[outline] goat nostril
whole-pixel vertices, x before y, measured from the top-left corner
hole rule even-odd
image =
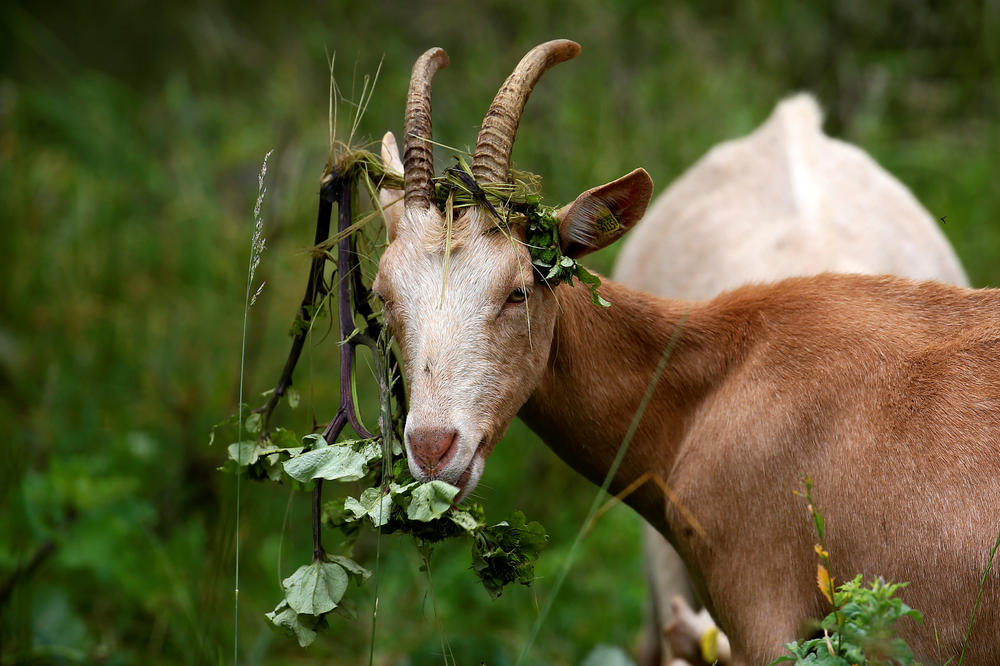
[[[437,428],[418,428],[407,434],[411,451],[420,467],[432,474],[436,472],[453,458],[457,451],[458,435],[457,430]]]

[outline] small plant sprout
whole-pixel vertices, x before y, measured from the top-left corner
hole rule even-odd
[[[861,575],[835,588],[835,580],[830,574],[830,555],[825,546],[826,524],[812,494],[813,481],[808,476],[803,479],[804,491],[794,491],[804,498],[819,539],[814,548],[820,561],[817,568],[817,586],[833,610],[818,624],[823,636],[784,645],[789,654],[776,659],[772,664],[793,662],[797,665],[836,666],[903,666],[915,663],[911,649],[904,640],[896,635],[896,623],[907,616],[921,623],[922,615],[894,595],[908,583],[887,583],[880,578],[875,578],[868,587],[863,586]]]

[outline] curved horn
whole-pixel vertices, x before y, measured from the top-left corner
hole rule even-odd
[[[484,119],[478,138],[473,160],[472,171],[477,183],[502,183],[507,181],[508,172],[513,144],[522,111],[533,88],[544,72],[554,65],[572,58],[580,53],[580,45],[570,40],[554,40],[538,45],[527,53],[501,87]]]
[[[431,82],[436,72],[449,64],[449,58],[442,48],[432,48],[420,56],[413,67],[407,99],[405,115],[404,160],[404,203],[407,208],[412,207],[429,208],[434,198],[433,187],[430,180],[434,173],[433,158],[431,106]]]

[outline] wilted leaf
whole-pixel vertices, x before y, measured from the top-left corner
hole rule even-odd
[[[301,647],[306,647],[312,643],[316,636],[315,625],[319,619],[313,616],[303,616],[296,613],[293,609],[289,607],[287,601],[283,600],[273,611],[266,614],[269,620],[276,626],[284,630],[286,634],[294,635]],[[312,628],[308,624],[313,624]]]
[[[372,573],[352,559],[343,556],[335,555],[327,555],[328,559],[344,568],[349,574],[358,576],[362,582],[371,577]]]
[[[831,596],[831,591],[833,587],[833,580],[824,566],[820,564],[817,569],[817,583],[820,590],[829,603],[833,604],[833,600]]]
[[[346,590],[348,583],[347,571],[337,563],[317,561],[301,567],[293,574],[284,580],[282,584],[288,604],[297,614],[319,615],[335,608]]]
[[[427,483],[421,484],[412,491],[410,503],[407,510],[407,517],[411,520],[427,522],[438,518],[446,512],[452,505],[454,499],[459,492],[458,488],[440,480],[434,480]]]

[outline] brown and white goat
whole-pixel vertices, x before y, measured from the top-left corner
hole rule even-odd
[[[654,203],[635,232],[625,241],[614,277],[629,286],[667,297],[701,301],[748,282],[764,282],[824,272],[887,274],[966,285],[966,278],[949,244],[932,219],[910,192],[858,147],[827,137],[821,129],[821,115],[814,98],[799,94],[780,103],[765,123],[750,135],[718,145],[676,180]],[[651,633],[644,662],[655,664],[668,660],[670,651],[661,646],[663,626],[672,620],[671,601],[676,594],[694,604],[693,593],[678,555],[655,529],[646,525],[645,546],[651,589]]]
[[[595,308],[586,287],[565,285],[549,288],[533,273],[522,230],[513,228],[513,243],[481,207],[470,208],[453,223],[449,271],[445,272],[443,217],[433,202],[430,107],[430,78],[448,60],[441,49],[431,49],[414,66],[406,110],[404,203],[388,209],[390,237],[374,286],[401,347],[411,406],[404,434],[412,472],[419,479],[443,478],[469,492],[480,479],[486,458],[518,413],[566,463],[596,483],[606,474],[668,342],[679,329],[677,343],[611,487],[616,491],[648,472],[667,482],[678,502],[668,501],[656,484],[645,484],[626,500],[679,550],[700,598],[731,640],[734,664],[765,664],[826,609],[815,583],[814,533],[792,493],[809,473],[827,519],[827,541],[838,580],[860,573],[913,582],[903,596],[926,614],[924,627],[903,626],[903,634],[925,660],[957,655],[998,525],[1000,497],[1000,293],[887,277],[825,275],[741,288],[702,303],[665,299],[608,281],[601,290],[613,307]],[[578,45],[558,39],[531,50],[500,89],[479,133],[471,170],[480,184],[506,182],[514,135],[529,92],[546,68],[576,55]],[[651,181],[638,169],[617,181],[587,191],[560,214],[563,252],[576,257],[611,243],[638,222],[650,198]],[[969,664],[1000,664],[1000,575],[987,579],[979,615],[966,656]],[[609,210],[621,227],[611,234],[601,233]],[[389,135],[382,145],[387,160],[399,162]]]

